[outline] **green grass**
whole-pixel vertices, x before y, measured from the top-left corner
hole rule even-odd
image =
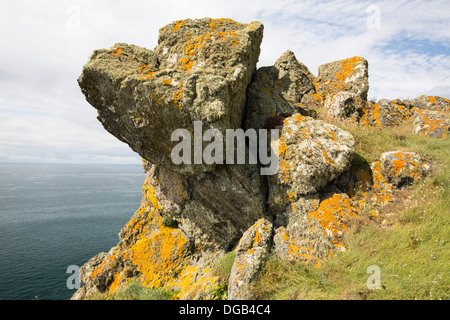
[[[384,228],[368,214],[363,211],[351,223],[345,234],[346,252],[338,254],[325,262],[317,269],[300,264],[281,261],[272,256],[266,263],[261,272],[259,279],[254,286],[253,291],[257,299],[450,299],[450,138],[435,140],[428,140],[412,133],[412,124],[408,122],[396,128],[382,130],[357,126],[352,123],[334,120],[336,125],[352,133],[355,137],[358,162],[366,161],[370,163],[379,159],[382,153],[395,150],[417,152],[433,162],[434,170],[430,176],[405,189],[396,192],[397,201],[392,205],[380,208],[382,214],[391,214],[399,226]],[[381,272],[381,289],[371,290],[367,288],[367,268],[373,265],[379,267]]]
[[[210,293],[213,297],[213,299],[218,300],[226,300],[227,298],[228,287],[228,283],[231,272],[232,267],[234,263],[236,256],[236,251],[230,251],[222,257],[214,264],[212,269],[213,275],[219,277],[219,283]]]
[[[234,251],[230,251],[218,260],[214,265],[212,269],[214,276],[218,276],[221,280],[221,282],[226,283],[228,283],[232,267],[234,263],[236,256],[236,252]]]

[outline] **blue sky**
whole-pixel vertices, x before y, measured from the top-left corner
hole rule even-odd
[[[175,20],[190,18],[231,18],[240,22],[261,21],[265,27],[259,66],[272,65],[285,50],[292,50],[299,61],[304,62],[315,75],[320,64],[357,55],[364,57],[369,61],[369,98],[414,98],[422,94],[438,95],[450,98],[450,1],[436,1],[241,1],[230,0],[224,1],[112,1],[100,0],[20,1],[16,0],[0,4],[0,120],[0,162],[103,163],[141,163],[140,159],[129,147],[106,132],[96,118],[96,111],[85,100],[76,81],[93,50],[109,47],[118,42],[124,42],[152,49],[157,45],[158,29]]]

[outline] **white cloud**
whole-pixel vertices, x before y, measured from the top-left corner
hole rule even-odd
[[[0,34],[2,41],[0,50],[0,161],[101,162],[140,162],[139,157],[124,144],[107,133],[95,118],[96,112],[85,100],[78,87],[76,80],[93,50],[110,46],[118,42],[126,42],[152,49],[156,46],[159,28],[177,19],[209,17],[227,17],[243,22],[258,20],[264,23],[265,29],[258,66],[271,65],[286,50],[290,50],[317,75],[318,65],[347,57],[359,55],[369,59],[370,96],[378,98],[415,97],[421,94],[432,94],[450,97],[450,18],[450,3],[446,0],[424,1],[306,1],[272,0],[184,1],[167,0],[163,1],[89,1],[85,0],[45,1],[3,1],[0,10]],[[379,8],[380,28],[371,30],[366,26],[371,13],[366,9],[374,5]],[[435,45],[428,47],[408,47],[421,41]],[[441,48],[437,53],[434,48]]]

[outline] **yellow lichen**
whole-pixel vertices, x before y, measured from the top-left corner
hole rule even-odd
[[[181,109],[182,109],[182,105],[181,101],[182,97],[183,84],[182,82],[179,86],[180,89],[174,93],[173,104],[176,108]]]
[[[183,20],[179,20],[175,23],[177,24],[170,30],[175,31],[179,30],[182,25],[184,25],[185,21]]]
[[[117,50],[116,48],[112,54],[110,55],[115,56],[122,54],[122,53],[124,49],[122,48],[117,48]]]
[[[193,61],[191,59],[187,58],[184,58],[180,60],[180,68],[187,71],[191,70],[193,65]]]

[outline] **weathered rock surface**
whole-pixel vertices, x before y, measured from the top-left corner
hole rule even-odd
[[[203,129],[215,128],[224,133],[226,129],[240,128],[243,120],[246,97],[246,90],[256,66],[259,54],[263,28],[261,23],[242,24],[229,19],[207,19],[184,20],[171,23],[160,30],[158,45],[153,51],[132,45],[120,43],[109,49],[96,50],[84,68],[79,80],[79,84],[88,102],[98,110],[98,118],[108,132],[127,144],[142,157],[152,163],[168,167],[172,170],[185,174],[190,174],[213,170],[214,165],[174,165],[171,159],[171,152],[177,141],[171,141],[172,132],[177,129],[185,129],[193,132],[193,121],[202,121]]]
[[[251,285],[255,280],[264,262],[268,255],[272,238],[272,224],[265,218],[259,220],[244,233],[236,249],[236,258],[231,271],[228,287],[228,300],[247,300],[252,298],[251,289]]]
[[[360,117],[360,122],[366,126],[379,127],[377,128],[397,127],[405,121],[409,120],[414,114],[414,110],[411,110],[413,106],[411,102],[407,100],[391,100],[383,99],[376,103],[369,100],[363,109],[363,114],[361,118]]]
[[[380,161],[382,174],[387,180],[387,181],[397,188],[405,184],[411,184],[416,180],[422,178],[428,174],[431,168],[430,164],[423,160],[419,154],[410,152],[391,151],[393,152],[387,152],[381,155]]]
[[[245,128],[262,129],[271,129],[282,124],[283,119],[295,113],[308,114],[308,111],[301,107],[300,103],[303,97],[308,93],[315,92],[313,82],[315,77],[304,65],[297,60],[293,52],[287,51],[275,62],[274,66],[264,67],[260,68],[256,71],[248,90],[247,109],[247,113],[245,121]]]
[[[376,127],[381,129],[396,127],[411,119],[414,121],[414,133],[419,134],[427,138],[441,138],[445,137],[450,129],[450,100],[436,96],[429,96],[424,95],[412,100],[402,99],[391,100],[383,99],[377,102],[368,101],[362,110],[362,115],[359,122],[365,126],[370,127]]]
[[[414,127],[414,132],[428,138],[444,138],[449,133],[450,127],[450,100],[436,96],[430,96],[422,95],[412,101],[414,107],[413,109],[416,115],[414,121],[415,129]]]
[[[326,194],[322,196],[317,195],[303,196],[293,203],[285,215],[287,221],[286,225],[276,229],[274,238],[275,252],[278,257],[288,260],[306,263],[318,267],[323,260],[337,252],[346,250],[342,239],[345,230],[350,219],[358,213],[358,205],[351,200],[347,194]]]
[[[359,118],[362,109],[367,101],[367,95],[369,87],[368,78],[368,62],[364,58],[358,57],[352,57],[352,58],[336,61],[319,66],[319,72],[316,84],[316,90],[324,99],[325,110],[331,115],[336,117]]]
[[[275,142],[278,146],[279,157],[278,172],[274,175],[268,177],[269,189],[268,205],[273,212],[281,212],[291,202],[304,195],[317,193],[330,182],[336,178],[348,168],[354,149],[354,139],[351,134],[337,127],[312,118],[296,114],[284,120],[280,138]]]

